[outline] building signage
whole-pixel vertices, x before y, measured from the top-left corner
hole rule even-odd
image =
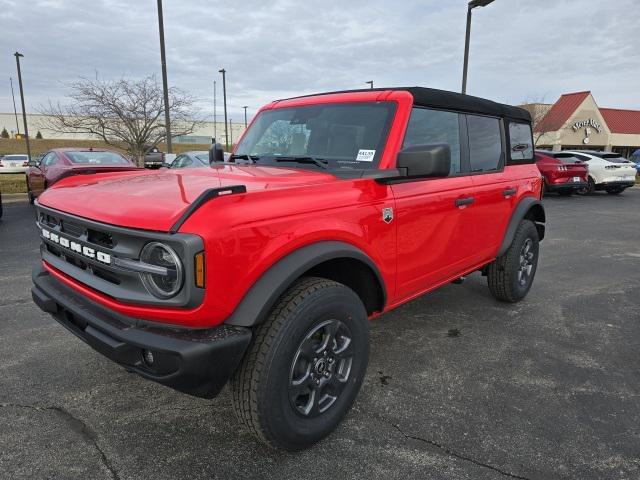
[[[598,131],[598,133],[602,133],[603,129],[603,127],[596,121],[590,118],[590,119],[575,122],[572,126],[573,129],[576,133],[580,128],[585,127],[592,127]]]

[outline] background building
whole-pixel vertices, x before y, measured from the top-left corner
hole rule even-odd
[[[204,121],[199,128],[190,135],[174,137],[173,142],[177,143],[200,144],[210,144],[215,131],[217,134],[217,141],[224,144],[225,140],[224,135],[224,122],[216,122],[214,128],[214,122],[210,121]],[[60,134],[46,129],[42,127],[44,115],[38,114],[27,114],[27,123],[31,138],[34,138],[39,130],[45,139],[91,140],[97,139],[89,135],[69,134]],[[16,119],[14,113],[0,113],[0,132],[4,127],[10,134],[11,138],[15,137],[16,129]],[[234,123],[232,125],[232,134],[229,135],[235,144],[244,131],[244,123]],[[22,114],[18,113],[18,120],[19,132],[24,133]]]
[[[537,141],[536,147],[556,150],[575,149],[608,150],[620,153],[624,156],[628,156],[640,147],[640,110],[632,110],[608,108],[602,108],[597,105],[590,91],[563,94],[553,105],[543,104],[531,104],[526,106],[534,119],[534,137]],[[536,116],[535,112],[543,113]]]

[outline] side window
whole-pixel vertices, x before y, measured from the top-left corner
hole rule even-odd
[[[529,160],[533,159],[533,155],[532,134],[530,125],[522,123],[509,122],[509,144],[510,158],[514,160]]]
[[[451,153],[451,173],[461,173],[459,119],[459,114],[452,112],[443,111],[420,108],[413,108],[404,140],[403,147],[418,145],[445,143],[449,145]]]
[[[186,157],[182,155],[177,156],[174,161],[171,165],[171,168],[182,168],[184,161],[184,160]]]
[[[473,115],[467,115],[467,122],[469,145],[469,152],[471,172],[482,172],[495,170],[499,168],[502,154],[502,144],[500,128],[500,121],[496,118]]]
[[[57,155],[52,152],[48,154],[43,158],[42,163],[45,167],[49,167],[57,162]]]

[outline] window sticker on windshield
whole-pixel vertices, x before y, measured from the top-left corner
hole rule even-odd
[[[375,154],[376,150],[370,150],[360,149],[357,154],[356,161],[371,162],[373,161]]]

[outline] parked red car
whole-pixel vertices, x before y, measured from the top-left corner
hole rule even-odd
[[[557,152],[542,150],[537,150],[535,154],[536,164],[543,176],[543,191],[545,194],[551,192],[556,192],[560,195],[569,196],[578,190],[588,185],[588,168],[587,164],[570,153],[564,152]]]
[[[31,203],[46,189],[61,179],[72,175],[87,174],[133,170],[138,170],[135,164],[117,152],[104,149],[58,148],[48,152],[38,160],[32,160],[29,165],[29,169],[27,173],[27,183],[29,202]]]

